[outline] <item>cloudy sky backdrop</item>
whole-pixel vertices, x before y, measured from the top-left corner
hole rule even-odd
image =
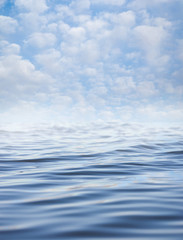
[[[68,0],[0,0],[0,119],[1,123],[29,122],[33,123],[42,122],[77,122],[101,120],[108,121],[117,119],[126,122],[137,121],[154,122],[158,121],[173,122],[183,122],[183,0]]]

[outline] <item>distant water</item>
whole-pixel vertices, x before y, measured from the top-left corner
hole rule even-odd
[[[152,128],[135,125],[110,123],[105,125],[95,124],[89,126],[67,127],[54,126],[15,131],[1,130],[0,135],[0,240],[33,240],[42,239],[46,240],[67,239],[146,239],[183,240],[183,128],[177,127]]]

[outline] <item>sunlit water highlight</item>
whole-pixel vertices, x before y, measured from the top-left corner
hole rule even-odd
[[[149,128],[137,125],[109,123],[104,125],[94,124],[89,126],[67,127],[61,127],[57,126],[15,131],[5,130],[0,130],[0,239],[4,240],[71,239],[161,239],[183,240],[183,128],[179,127]]]

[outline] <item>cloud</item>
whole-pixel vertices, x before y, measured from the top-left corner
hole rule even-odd
[[[5,55],[16,55],[20,53],[20,46],[18,44],[12,43],[12,44],[7,41],[0,41],[0,52],[2,56]]]
[[[155,106],[150,104],[148,105],[139,107],[137,110],[137,114],[140,116],[138,117],[148,122],[148,121],[159,122],[157,121],[163,122],[163,121],[167,123],[170,122],[180,121],[181,118],[182,120],[183,114],[181,110],[182,106],[181,105],[176,107],[174,106],[167,106],[163,108],[161,107],[163,106]]]
[[[112,0],[114,1],[106,0],[91,0],[91,4],[102,5],[110,5],[119,6],[124,5],[126,1],[124,0]]]
[[[36,92],[49,92],[49,84],[53,83],[53,79],[48,75],[36,69],[34,65],[28,60],[24,59],[20,56],[18,54],[20,50],[20,46],[16,44],[8,44],[6,41],[0,44],[5,46],[3,46],[4,56],[0,56],[0,96],[4,103],[4,108],[6,104],[7,105],[14,105],[18,102],[20,102],[24,99],[34,99]]]
[[[173,113],[172,106],[176,105],[176,119],[181,119],[182,115],[177,113],[181,110],[181,101],[183,93],[182,74],[183,47],[181,33],[181,21],[170,12],[166,15],[162,14],[164,6],[171,6],[175,4],[167,0],[135,1],[116,0],[112,1],[104,0],[41,1],[29,0],[31,1],[15,0],[16,11],[12,14],[3,10],[4,15],[0,16],[0,33],[1,37],[0,46],[0,87],[1,111],[5,111],[0,117],[6,116],[6,119],[17,112],[17,122],[21,113],[27,118],[33,119],[37,111],[39,116],[36,121],[41,118],[41,114],[45,119],[59,121],[63,119],[70,121],[101,119],[113,119],[118,118],[125,121],[146,118],[146,110],[150,119],[163,118]],[[28,114],[27,108],[31,108]]]
[[[178,45],[177,50],[179,51],[177,51],[179,59],[182,61],[183,61],[183,39],[178,39],[177,42],[178,43],[177,47]]]
[[[68,30],[67,34],[68,40],[67,38],[68,42],[70,40],[75,43],[80,42],[82,42],[86,39],[85,35],[86,35],[85,29],[82,27],[73,27],[69,29]]]
[[[152,97],[154,95],[158,93],[158,92],[153,82],[149,81],[143,81],[139,83],[137,87],[137,91],[139,95],[139,96],[144,97]]]
[[[114,24],[122,26],[129,27],[133,26],[135,23],[136,17],[134,12],[130,10],[128,11],[126,11],[118,13],[108,13],[104,14],[104,19],[107,19],[108,21],[113,23]]]
[[[51,47],[55,45],[56,41],[56,38],[54,34],[50,33],[45,33],[37,32],[32,34],[31,34],[28,39],[28,40],[25,41],[25,43],[34,47],[41,48]]]
[[[27,0],[29,1],[21,0],[15,0],[15,6],[16,6],[21,10],[26,10],[28,11],[41,13],[47,10],[48,8],[45,0],[38,0],[40,1],[34,0]]]
[[[53,76],[58,74],[56,73],[59,73],[62,67],[61,66],[61,55],[60,51],[57,50],[53,48],[46,50],[42,53],[35,55],[35,59],[38,64],[43,68],[43,71],[48,73],[52,75]]]
[[[6,16],[0,16],[0,34],[10,34],[14,33],[18,25],[17,21],[14,19],[10,17]]]
[[[78,13],[82,12],[89,9],[90,7],[90,0],[79,0],[77,1],[72,1],[72,3],[70,5],[71,9],[72,8]]]
[[[21,13],[18,15],[19,21],[19,28],[21,32],[23,40],[25,40],[25,37],[32,34],[36,32],[40,32],[41,30],[45,31],[45,29],[47,29],[48,20],[46,16],[47,15],[40,14],[36,12],[27,12],[25,13]]]
[[[155,64],[157,63],[157,59],[161,56],[161,52],[163,47],[163,45],[167,38],[167,34],[166,30],[159,26],[140,25],[140,26],[135,27],[134,31],[134,35],[136,38],[138,42],[140,48],[145,52],[147,61],[151,64]]]
[[[135,90],[136,86],[135,82],[133,81],[132,77],[119,77],[121,78],[117,78],[114,83],[114,87],[113,88],[115,92],[121,94],[125,95],[130,93],[131,92]]]
[[[143,8],[145,9],[149,7],[153,7],[161,4],[169,3],[173,0],[153,0],[149,1],[145,0],[135,0],[131,2],[130,1],[129,6],[130,8],[134,8],[139,9]]]
[[[100,50],[98,45],[96,41],[92,40],[89,40],[87,41],[81,45],[80,53],[80,57],[83,63],[86,63],[90,65],[90,64],[94,64],[98,61],[101,56],[100,54]]]

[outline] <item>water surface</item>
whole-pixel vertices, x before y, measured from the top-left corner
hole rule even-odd
[[[93,124],[89,126],[66,127],[58,126],[35,128],[16,131],[1,129],[0,134],[0,240],[32,240],[43,239],[47,240],[66,239],[152,239],[183,240],[183,127],[167,127],[159,128],[136,125],[110,123],[108,124]]]

